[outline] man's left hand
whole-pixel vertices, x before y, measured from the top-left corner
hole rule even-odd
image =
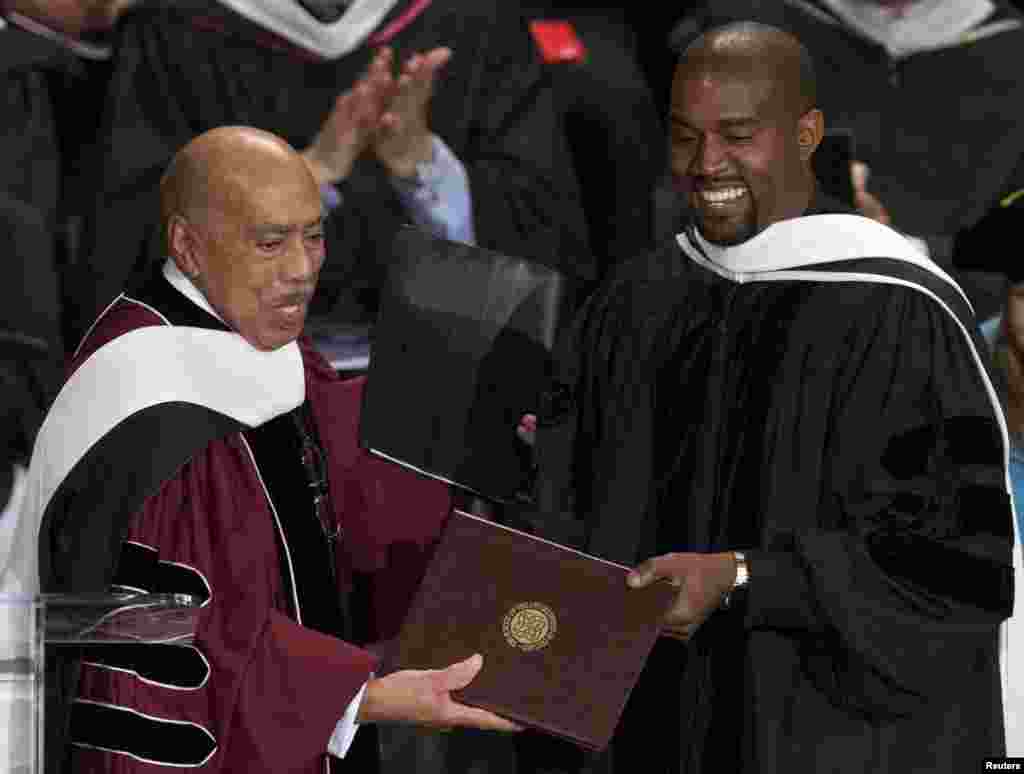
[[[425,53],[412,55],[404,65],[397,82],[397,89],[388,109],[381,118],[374,146],[377,158],[394,177],[411,178],[416,173],[416,165],[430,160],[432,156],[432,137],[428,117],[436,76],[453,55],[449,48],[436,48]]]
[[[378,125],[396,88],[391,73],[393,52],[387,46],[377,52],[367,70],[351,88],[336,98],[333,108],[311,144],[302,154],[319,184],[340,182],[348,177],[357,158],[372,145]]]
[[[685,641],[689,640],[699,627],[720,605],[725,594],[731,590],[736,578],[737,568],[735,556],[732,552],[710,554],[694,553],[672,553],[648,559],[629,573],[626,583],[633,588],[642,588],[660,579],[667,579],[680,588],[677,598],[665,617],[663,634]]]

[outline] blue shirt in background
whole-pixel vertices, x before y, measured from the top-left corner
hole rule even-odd
[[[1017,521],[1017,536],[1024,536],[1024,443],[1011,432],[1010,438],[1009,471]],[[1006,346],[1005,337],[1002,332],[1000,315],[981,323],[980,328],[982,334],[989,346],[991,354],[995,355]],[[1004,405],[1006,400],[1006,375],[1003,367],[997,359],[994,368],[996,379],[996,388]]]

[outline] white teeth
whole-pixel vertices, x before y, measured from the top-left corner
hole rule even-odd
[[[728,188],[730,189],[708,190],[704,190],[700,192],[700,196],[706,201],[710,203],[721,203],[738,199],[745,195],[746,191],[744,188]]]
[[[289,306],[285,306],[281,307],[282,311],[288,314],[293,314],[298,313],[300,309],[300,305],[291,305]]]

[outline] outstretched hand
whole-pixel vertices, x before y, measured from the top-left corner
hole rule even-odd
[[[689,640],[701,625],[720,605],[725,594],[731,590],[735,581],[737,569],[735,555],[730,552],[713,554],[691,553],[671,553],[649,559],[631,571],[627,577],[627,584],[633,588],[645,587],[661,579],[667,579],[680,589],[675,601],[665,616],[663,623],[663,634],[685,641]]]
[[[460,726],[508,732],[522,731],[522,727],[485,710],[464,705],[451,698],[451,692],[468,686],[479,672],[483,664],[482,656],[476,654],[467,659],[440,670],[403,670],[369,682],[357,719],[361,723],[383,722],[409,723],[446,730]]]
[[[374,149],[379,161],[396,177],[410,177],[415,174],[416,164],[429,161],[432,155],[432,135],[429,125],[429,108],[437,76],[453,55],[449,48],[436,48],[427,52],[415,54],[406,61],[397,80],[392,98],[385,113],[381,117],[379,128],[375,138]]]

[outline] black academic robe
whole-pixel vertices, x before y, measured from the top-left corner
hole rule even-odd
[[[116,293],[134,267],[146,263],[148,248],[159,258],[158,240],[147,243],[159,214],[155,189],[171,156],[198,133],[226,124],[246,124],[278,133],[301,150],[311,142],[339,94],[348,89],[365,70],[375,50],[370,43],[327,63],[274,39],[268,32],[215,4],[155,2],[135,9],[122,19],[117,59],[103,129],[104,156],[93,214],[86,230],[80,299],[82,328]],[[595,272],[586,250],[582,215],[551,89],[520,15],[501,2],[435,0],[388,42],[401,62],[415,52],[448,45],[455,53],[437,83],[431,106],[431,126],[466,166],[478,244],[556,266],[572,277],[589,280]],[[312,312],[338,319],[373,319],[375,294],[391,237],[408,216],[380,165],[364,157],[340,190],[345,200],[328,223],[328,254]],[[381,31],[410,8],[403,1],[383,20]]]
[[[49,82],[76,67],[74,57],[55,43],[7,24],[0,32],[0,231],[5,247],[5,259],[15,274],[9,286],[11,295],[2,306],[4,327],[44,339],[53,352],[62,354],[56,245],[57,212],[61,193],[59,144]],[[42,380],[48,397],[52,397],[59,385],[59,374],[48,360],[42,358],[32,366]]]
[[[43,212],[48,226],[52,226],[58,204],[60,183],[58,141],[53,103],[50,97],[49,80],[54,74],[74,67],[74,57],[55,43],[9,24],[0,31],[0,131],[0,189]]]
[[[897,56],[857,32],[832,12],[832,3],[821,0],[702,0],[673,34],[680,51],[698,32],[736,21],[748,20],[769,24],[790,32],[807,47],[816,69],[818,107],[823,111],[827,127],[853,131],[856,156],[872,169],[868,187],[889,211],[895,227],[926,240],[934,260],[951,272],[968,294],[981,320],[999,313],[1005,289],[996,264],[1006,260],[1005,254],[988,258],[952,254],[955,232],[973,225],[1003,197],[1024,187],[1024,79],[1016,65],[1024,38],[1024,15],[1001,0],[990,3],[990,15],[953,44]]]
[[[567,397],[547,422],[571,437],[570,482],[585,549],[627,564],[672,551],[746,550],[753,578],[747,593],[732,609],[714,613],[688,645],[660,640],[627,707],[614,744],[615,771],[630,771],[640,759],[648,772],[960,772],[976,768],[985,756],[1000,754],[1004,744],[998,661],[998,626],[1012,610],[1012,515],[1005,474],[1005,427],[984,369],[969,307],[954,286],[920,266],[892,259],[871,259],[732,274],[702,257],[691,231],[650,258],[674,274],[646,282],[634,272],[590,300],[575,328],[575,358],[563,374]]]
[[[85,59],[61,43],[19,28],[13,21],[0,29],[0,238],[9,251],[18,276],[9,284],[18,297],[4,300],[5,324],[46,340],[57,363],[63,361],[63,267],[74,259],[78,221],[90,175],[91,148],[110,61]],[[52,371],[44,376],[48,392],[55,393],[61,381]]]
[[[40,398],[39,408],[44,411],[56,393],[62,381],[63,346],[60,325],[60,286],[55,257],[53,234],[41,211],[0,191],[0,242],[4,247],[8,280],[0,291],[0,327],[33,337],[45,343],[47,351],[43,356],[35,358],[28,368]]]

